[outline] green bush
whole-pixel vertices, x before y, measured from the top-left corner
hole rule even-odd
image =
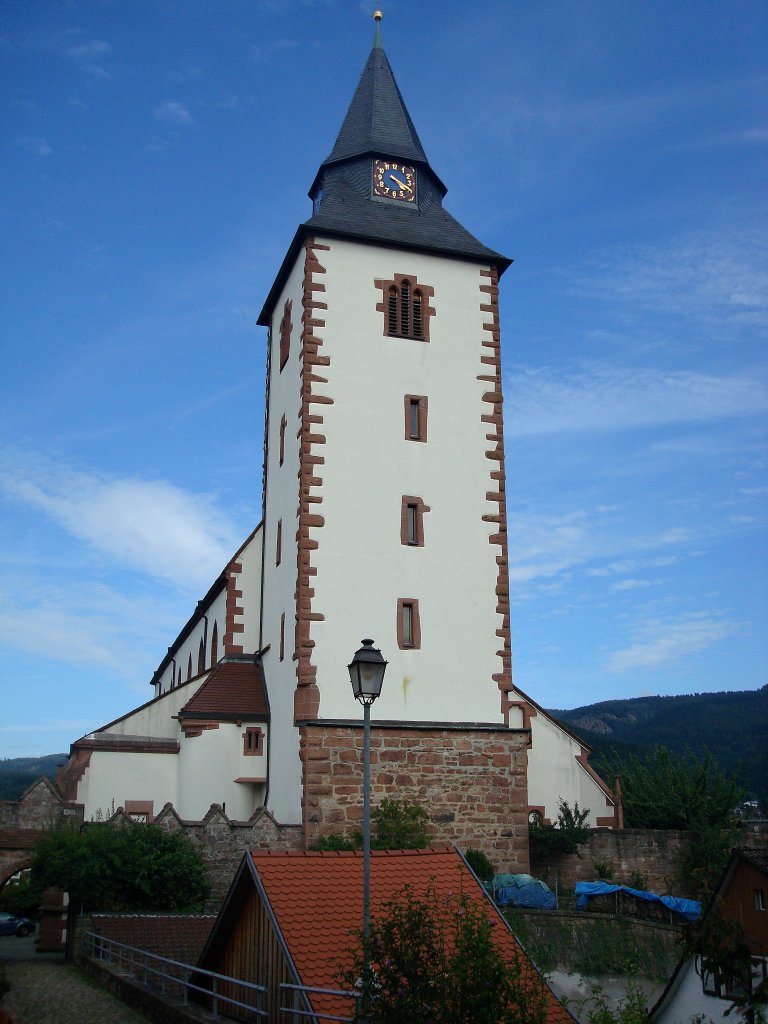
[[[372,813],[375,830],[375,836],[372,841],[372,848],[380,850],[405,849],[422,849],[427,847],[428,843],[426,828],[429,818],[427,811],[419,805],[403,800],[383,799]]]
[[[531,855],[541,859],[560,854],[579,854],[578,849],[579,844],[585,842],[590,834],[590,829],[585,823],[589,817],[590,809],[580,810],[577,801],[572,810],[567,801],[560,798],[558,802],[559,812],[556,824],[543,824],[537,818],[529,823],[529,840]]]
[[[610,864],[602,862],[594,862],[593,867],[598,879],[605,881],[612,881],[613,877],[613,869]]]
[[[495,874],[494,866],[484,852],[480,850],[470,848],[465,851],[464,856],[468,864],[480,880],[486,882],[490,882]]]
[[[32,885],[42,888],[55,887],[65,890],[82,909],[113,912],[133,910],[188,912],[202,909],[209,890],[205,865],[200,854],[183,834],[166,832],[158,826],[128,823],[118,827],[102,824],[90,824],[82,830],[66,827],[44,833],[36,843],[31,875]]]
[[[439,899],[433,889],[418,897],[409,885],[384,905],[381,915],[372,920],[369,943],[370,972],[367,976],[362,934],[357,932],[358,943],[351,951],[353,964],[340,974],[340,985],[350,990],[367,981],[372,995],[367,1011],[372,1024],[402,1024],[409,1021],[439,1024],[545,1024],[546,1006],[543,982],[524,959],[508,964],[492,939],[492,925],[485,910],[460,893]],[[361,1005],[360,1012],[364,1015],[367,1007]]]

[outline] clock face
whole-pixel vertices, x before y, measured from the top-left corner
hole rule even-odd
[[[416,196],[416,171],[414,167],[393,162],[379,160],[375,160],[373,167],[373,191],[374,195],[404,202],[415,202]]]

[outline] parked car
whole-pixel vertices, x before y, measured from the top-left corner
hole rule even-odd
[[[35,922],[27,918],[13,915],[7,912],[0,912],[0,935],[11,935],[15,934],[19,937],[24,937],[31,934],[35,931]]]

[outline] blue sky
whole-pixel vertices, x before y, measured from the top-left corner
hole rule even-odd
[[[486,244],[515,258],[501,285],[515,681],[547,707],[571,707],[607,698],[759,687],[768,681],[766,245],[766,5],[755,1],[614,0],[459,3],[397,1],[384,5],[384,46],[433,167],[449,188],[445,206]],[[295,228],[311,212],[306,190],[332,145],[373,40],[372,4],[276,0],[5,0],[0,11],[0,53],[3,63],[0,218],[3,361],[0,415],[0,644],[2,651],[0,757],[63,751],[73,739],[149,698],[152,671],[198,600],[260,516],[265,335],[254,323]]]

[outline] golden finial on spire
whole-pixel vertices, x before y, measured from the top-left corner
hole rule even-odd
[[[383,15],[381,10],[375,10],[373,17],[376,24],[374,42],[374,49],[378,49],[382,48],[380,25]]]

